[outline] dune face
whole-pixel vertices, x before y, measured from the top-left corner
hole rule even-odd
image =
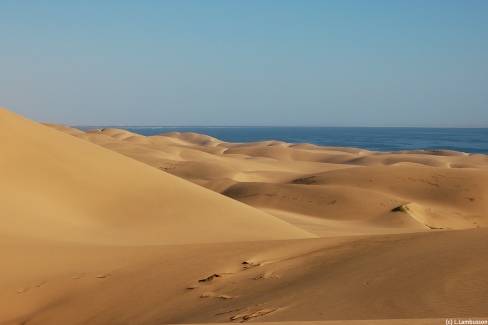
[[[0,254],[2,261],[0,284],[0,324],[183,324],[196,323],[286,322],[306,324],[421,324],[444,324],[446,318],[467,319],[487,319],[488,230],[487,225],[488,157],[447,151],[419,151],[380,153],[351,148],[319,147],[307,144],[293,145],[277,141],[242,144],[227,143],[204,135],[176,133],[147,137],[116,129],[82,131],[53,124],[41,125],[0,108]]]
[[[15,234],[60,241],[114,244],[169,244],[298,238],[312,237],[311,235],[271,216],[165,173],[92,144],[55,131],[2,110],[0,114],[2,125],[0,130],[2,159],[0,169],[3,215],[0,231]]]

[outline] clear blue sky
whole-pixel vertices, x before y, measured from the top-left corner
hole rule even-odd
[[[488,125],[488,1],[456,0],[388,0],[384,1],[270,0],[177,0],[171,1],[77,0],[0,0],[0,106],[37,121],[69,124],[112,125],[288,125],[315,126],[415,126]]]

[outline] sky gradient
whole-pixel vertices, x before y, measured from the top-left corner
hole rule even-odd
[[[0,106],[37,121],[77,125],[262,125],[279,126],[488,126],[488,1],[452,0],[367,1],[287,0],[232,1],[224,0],[124,1],[2,0],[0,7]]]

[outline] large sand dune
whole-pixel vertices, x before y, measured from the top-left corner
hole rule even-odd
[[[441,150],[380,153],[351,148],[318,147],[306,144],[294,145],[272,140],[245,144],[227,143],[204,135],[176,133],[147,137],[116,129],[82,131],[58,125],[41,125],[0,108],[0,254],[2,261],[0,284],[0,324],[132,324],[278,322],[313,324],[445,324],[445,318],[488,319],[488,285],[486,281],[488,270],[488,184],[488,157]]]
[[[113,244],[167,244],[298,238],[313,237],[307,233],[260,211],[221,196],[173,176],[94,145],[66,135],[2,110],[0,114],[0,148],[3,158],[0,162],[1,193],[0,204],[4,213],[0,222],[2,232],[60,241]]]

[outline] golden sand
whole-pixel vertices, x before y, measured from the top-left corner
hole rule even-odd
[[[488,227],[488,156],[466,154],[449,151],[413,151],[381,153],[358,149],[294,145],[276,141],[240,144],[223,142],[205,135],[176,133],[147,137],[116,129],[82,131],[59,125],[41,125],[0,108],[0,250],[2,261],[0,284],[0,324],[142,324],[248,322],[266,323],[337,324],[347,321],[356,324],[443,324],[446,318],[488,319]]]

